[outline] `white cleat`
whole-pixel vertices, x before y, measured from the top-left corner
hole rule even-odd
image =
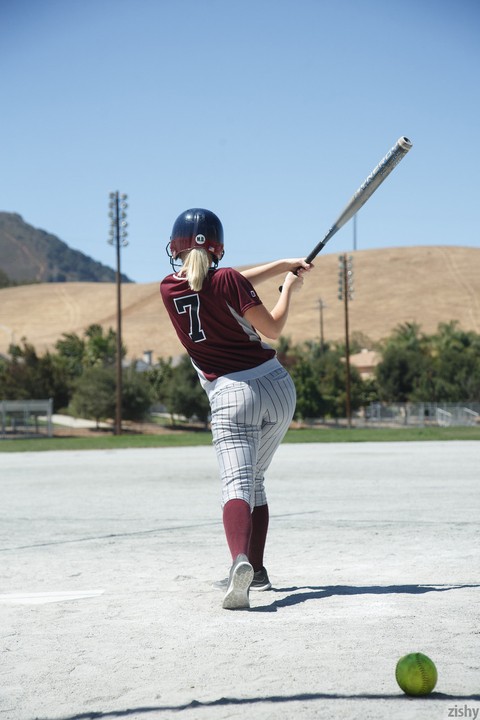
[[[264,591],[268,590],[272,587],[266,568],[262,566],[261,570],[255,571],[254,574],[253,580],[250,586],[250,591]],[[212,582],[212,587],[226,591],[229,583],[229,578],[227,577],[221,580]]]
[[[242,609],[250,607],[249,596],[249,591],[254,575],[254,570],[246,555],[241,554],[236,557],[230,571],[227,590],[224,598],[222,607],[225,609]]]

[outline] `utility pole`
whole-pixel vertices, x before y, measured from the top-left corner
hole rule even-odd
[[[353,301],[353,260],[352,256],[347,257],[347,254],[339,255],[339,276],[338,299],[344,302],[345,345],[346,361],[346,412],[348,428],[352,427],[351,414],[351,382],[350,359],[349,332],[349,301]]]
[[[110,192],[109,210],[110,224],[109,243],[115,246],[116,250],[116,290],[117,312],[116,355],[116,392],[115,435],[121,435],[122,431],[122,319],[121,296],[121,273],[120,250],[128,244],[126,238],[128,234],[126,228],[128,224],[126,221],[127,195],[117,192]]]
[[[324,348],[324,333],[323,314],[323,310],[328,306],[323,302],[322,298],[319,298],[318,301],[319,310],[320,314],[320,352],[322,352],[323,354]]]

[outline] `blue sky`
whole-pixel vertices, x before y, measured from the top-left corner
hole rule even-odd
[[[129,246],[122,251],[122,271],[138,282],[156,282],[170,270],[165,251],[174,219],[187,207],[207,207],[219,215],[225,228],[225,264],[242,265],[305,254],[321,239],[358,186],[402,134],[413,140],[413,149],[357,215],[357,248],[421,245],[479,246],[480,167],[480,2],[474,0],[147,0],[2,0],[0,7],[0,66],[2,80],[0,210],[20,213],[28,223],[54,234],[73,247],[114,268],[115,254],[108,242],[108,193],[117,189],[128,194]],[[348,223],[331,241],[323,252],[344,252],[353,248],[353,222]]]

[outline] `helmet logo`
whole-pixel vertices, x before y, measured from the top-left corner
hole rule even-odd
[[[205,235],[199,234],[195,236],[195,242],[200,245],[203,245],[206,241]]]

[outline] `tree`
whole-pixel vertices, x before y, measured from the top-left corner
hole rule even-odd
[[[116,404],[116,397],[115,393],[116,381],[114,369],[99,366],[85,369],[82,374],[77,380],[74,393],[70,405],[70,409],[73,415],[85,418],[91,418],[95,420],[98,428],[100,420],[105,420],[114,417]]]
[[[61,339],[55,344],[56,353],[47,352],[39,357],[34,347],[23,338],[21,344],[12,344],[9,349],[10,358],[2,362],[0,369],[0,397],[11,399],[38,399],[53,398],[55,411],[68,407],[74,393],[78,391],[78,381],[85,369],[93,367],[114,367],[116,355],[116,333],[110,328],[106,334],[100,325],[94,324],[86,329],[84,339],[74,333],[64,333]],[[146,401],[140,399],[141,394],[145,395],[146,389],[138,384],[127,389],[132,394],[126,405],[132,405],[132,414],[138,415],[140,406]],[[122,346],[122,358],[126,353],[126,349]]]
[[[170,387],[173,382],[173,376],[174,370],[172,364],[172,357],[167,360],[160,359],[156,366],[146,371],[145,375],[146,379],[150,386],[153,400],[158,402],[166,406],[168,398],[170,394]]]
[[[297,399],[295,416],[303,419],[323,417],[328,411],[328,405],[320,391],[320,379],[317,368],[305,357],[301,357],[291,369],[291,375],[295,385],[297,395]]]
[[[125,420],[140,421],[144,419],[148,413],[152,403],[152,392],[150,384],[144,374],[137,372],[133,364],[123,373],[122,394],[122,416]]]
[[[106,333],[100,324],[92,324],[85,330],[83,339],[77,333],[64,333],[55,346],[58,353],[66,362],[67,366],[73,377],[78,377],[84,368],[96,366],[106,367],[115,365],[116,359],[116,332],[110,327]],[[126,354],[126,348],[122,344],[122,359]]]
[[[309,341],[296,348],[296,362],[290,370],[297,392],[297,404],[296,415],[305,418],[334,417],[332,418],[346,417],[346,369],[343,349],[340,344],[332,347],[326,344],[321,348],[319,342]],[[363,386],[359,373],[355,368],[351,368],[350,386],[351,394],[351,410],[358,409],[362,403],[362,392]]]
[[[76,333],[64,333],[54,346],[58,354],[65,363],[72,378],[78,378],[85,368],[102,366],[107,367],[115,366],[116,360],[116,332],[110,327],[106,333],[100,324],[92,324],[85,330],[83,339]],[[122,344],[122,358],[126,357],[126,348]]]
[[[328,409],[328,414],[336,419],[345,417],[347,412],[346,367],[343,348],[339,345],[325,353],[317,361],[320,367],[321,381],[320,389]],[[350,366],[350,411],[358,410],[362,403],[362,381],[356,368]]]
[[[455,320],[448,323],[440,323],[436,334],[429,336],[421,335],[419,326],[415,324],[400,325],[382,345],[382,360],[376,368],[376,378],[381,399],[390,402],[446,402],[477,401],[480,397],[480,336],[474,332],[461,330]]]
[[[86,340],[81,338],[75,333],[64,333],[61,338],[55,345],[59,357],[63,359],[66,367],[72,378],[80,376],[83,370],[85,362],[86,344]]]
[[[390,346],[384,350],[381,362],[376,367],[375,376],[378,384],[380,399],[389,402],[407,402],[413,397],[415,390],[418,386],[425,369],[422,357],[416,352],[403,348],[397,348]]]
[[[430,338],[430,350],[433,376],[430,386],[432,390],[433,399],[438,402],[447,402],[474,401],[480,399],[480,336],[472,331],[467,332],[458,327],[458,321],[452,321],[448,323],[439,323],[436,334]]]
[[[85,344],[84,365],[89,367],[94,366],[101,366],[106,367],[115,365],[117,352],[116,347],[116,333],[111,327],[105,335],[102,325],[97,324],[91,324],[85,332],[86,339]],[[122,359],[126,354],[126,349],[122,344]]]
[[[382,360],[376,367],[375,376],[378,384],[380,399],[389,402],[406,402],[414,397],[415,391],[419,388],[422,378],[428,378],[428,360],[427,343],[425,337],[420,334],[420,327],[415,323],[405,323],[397,327],[392,335],[381,346]]]
[[[53,404],[56,411],[67,406],[70,398],[70,385],[68,373],[63,365],[56,356],[48,352],[39,357],[33,346],[23,339],[21,345],[12,344],[9,348],[10,360],[3,362],[0,368],[0,397],[8,399],[44,399],[53,398]]]
[[[173,369],[170,381],[168,385],[168,390],[165,394],[165,405],[168,412],[172,415],[177,414],[185,416],[187,419],[196,418],[207,425],[210,414],[210,408],[207,396],[200,384],[197,373],[194,368],[188,355],[184,355],[177,366]]]
[[[379,390],[377,381],[375,377],[367,377],[361,379],[361,391],[360,406],[365,407],[369,406],[373,402],[378,402],[380,398]]]

